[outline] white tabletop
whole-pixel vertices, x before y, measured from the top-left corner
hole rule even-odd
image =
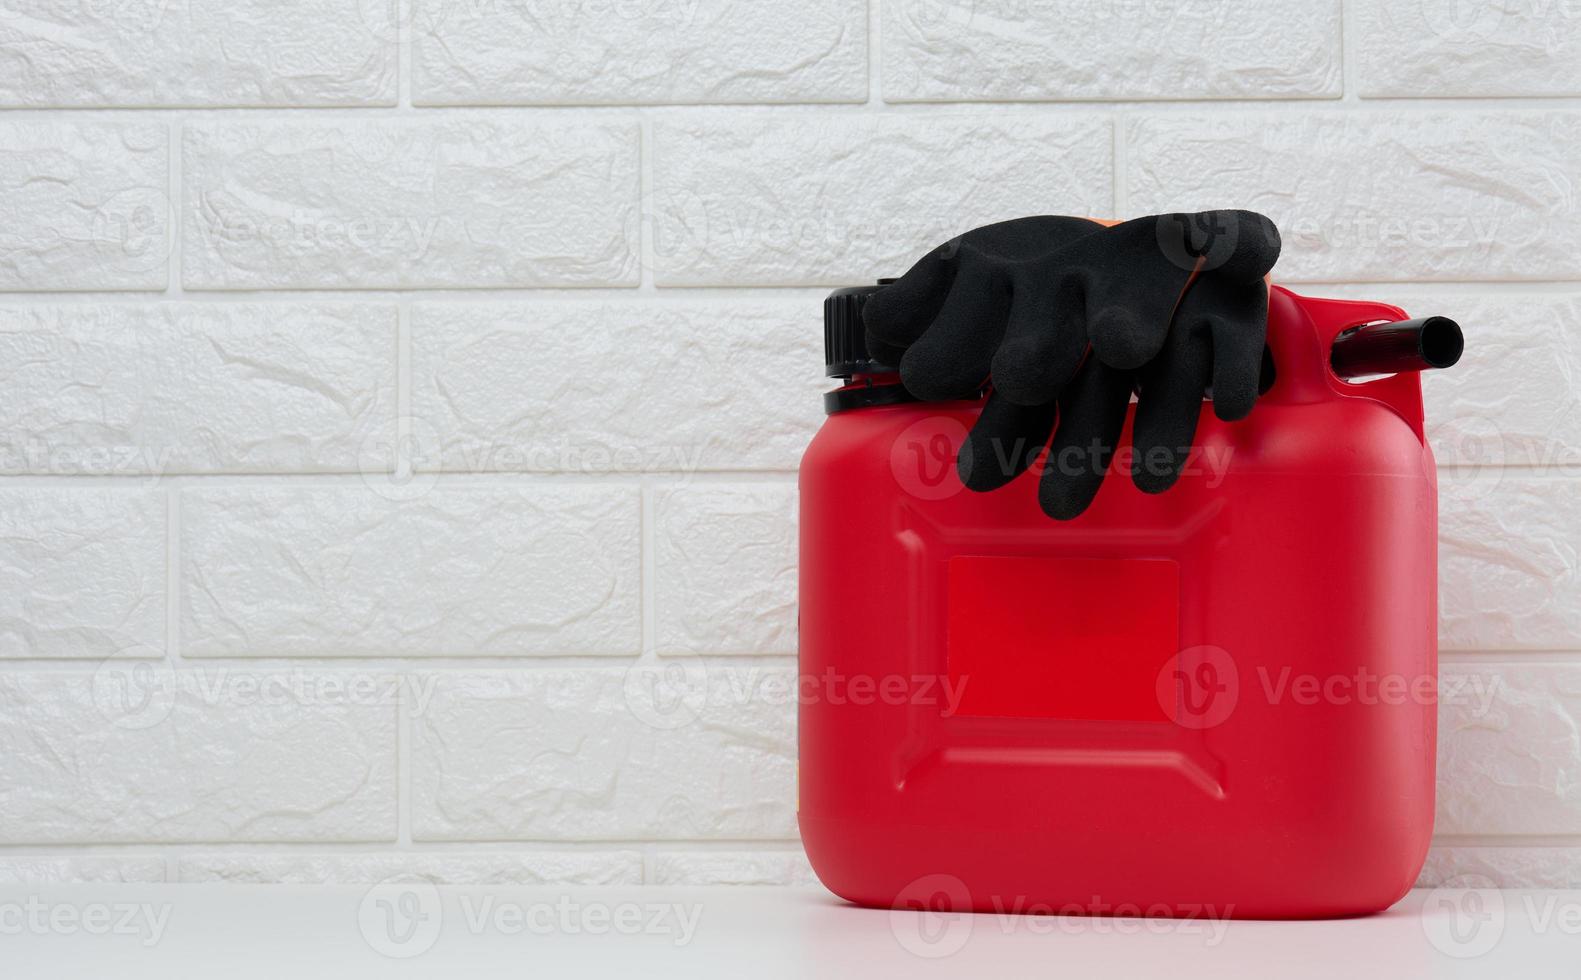
[[[1071,917],[902,913],[854,908],[817,889],[746,888],[541,888],[388,883],[380,886],[210,885],[11,885],[0,888],[0,958],[6,977],[109,976],[337,977],[466,976],[815,977],[1059,977],[1280,978],[1549,977],[1573,979],[1581,968],[1581,892],[1415,892],[1390,912],[1370,918],[1324,922],[1178,921]]]

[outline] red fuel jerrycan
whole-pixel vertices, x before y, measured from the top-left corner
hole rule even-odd
[[[988,494],[964,490],[953,457],[982,403],[910,401],[892,374],[865,360],[853,322],[862,290],[839,290],[828,302],[829,373],[851,379],[826,399],[830,414],[801,462],[799,824],[806,851],[821,881],[839,896],[867,906],[1026,911],[1289,918],[1349,916],[1383,910],[1404,896],[1422,868],[1433,825],[1436,698],[1436,469],[1424,435],[1419,367],[1448,365],[1460,356],[1460,329],[1442,317],[1410,322],[1394,306],[1307,298],[1273,288],[1268,332],[1276,379],[1244,422],[1220,423],[1205,401],[1196,450],[1177,486],[1159,496],[1141,493],[1123,472],[1109,474],[1092,506],[1074,521],[1055,522],[1040,512],[1032,473]],[[1363,371],[1400,373],[1352,382]]]

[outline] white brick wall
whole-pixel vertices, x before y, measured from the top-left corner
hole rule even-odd
[[[1132,215],[1174,206],[1243,205],[1269,211],[1287,230],[1282,279],[1461,318],[1471,333],[1466,365],[1427,382],[1432,434],[1443,464],[1443,669],[1492,686],[1492,702],[1443,708],[1438,842],[1423,881],[1476,873],[1510,884],[1581,885],[1581,405],[1581,13],[1573,3],[1468,4],[1454,0],[791,0],[656,0],[646,3],[329,0],[0,0],[0,759],[0,881],[106,880],[807,883],[793,818],[794,468],[820,418],[817,319],[822,288],[900,271],[921,247],[986,221],[1032,212]]]

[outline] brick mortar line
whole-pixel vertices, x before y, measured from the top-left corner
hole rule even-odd
[[[1351,10],[1353,0],[1340,0],[1339,9],[1341,96],[1340,101],[1347,106],[1360,104],[1360,77],[1361,68],[1358,55],[1360,46],[1357,26]]]
[[[418,654],[403,656],[381,655],[363,657],[340,655],[226,655],[183,656],[173,665],[176,670],[199,672],[278,673],[306,670],[321,675],[511,673],[624,670],[641,664],[691,661],[702,661],[709,669],[725,671],[787,671],[797,666],[795,653],[701,653],[656,655],[626,654],[568,654],[473,656],[448,654],[428,657]],[[1440,668],[1497,667],[1581,667],[1581,648],[1535,648],[1512,650],[1439,649]],[[102,663],[102,658],[32,658],[0,659],[0,674],[92,675]]]
[[[49,289],[0,291],[0,306],[29,304],[50,305],[97,302],[142,305],[157,303],[215,303],[241,305],[252,303],[359,303],[370,305],[406,300],[442,304],[505,302],[651,302],[662,296],[665,302],[712,301],[710,294],[761,292],[767,299],[798,290],[824,294],[851,281],[818,284],[782,284],[720,283],[712,285],[655,286],[652,290],[606,285],[582,287],[482,287],[470,290],[456,287],[403,289],[340,287],[318,290],[290,287],[267,290],[188,290],[178,294],[157,291],[137,292]],[[1332,287],[1404,291],[1439,289],[1456,294],[1487,292],[1581,292],[1581,272],[1574,278],[1515,279],[1359,280],[1352,278],[1312,279],[1275,277],[1275,283],[1302,292],[1316,292]],[[855,270],[848,279],[865,282],[868,275]],[[565,293],[587,294],[586,301]],[[719,295],[721,303],[737,298]]]
[[[657,510],[658,506],[657,495],[663,488],[655,488],[649,480],[640,483],[639,502],[639,662],[661,662],[658,656],[657,621]]]
[[[706,852],[731,853],[800,854],[800,840],[790,838],[689,840],[685,839],[643,838],[610,840],[417,841],[398,850],[392,841],[365,840],[325,841],[172,841],[148,842],[79,841],[55,844],[0,843],[0,858],[55,857],[114,859],[157,857],[172,851],[171,856],[304,857],[335,857],[412,856],[441,857],[588,854],[605,855],[651,848],[654,855]]]
[[[412,745],[414,721],[408,699],[404,694],[396,699],[396,716],[395,745],[390,748],[395,754],[395,848],[405,851],[412,846],[412,807],[414,794]]]
[[[496,856],[563,854],[610,854],[633,850],[654,856],[693,853],[738,853],[780,855],[801,853],[801,842],[795,838],[721,839],[634,838],[602,840],[481,840],[415,841],[397,850],[394,841],[370,840],[276,841],[160,841],[126,842],[85,840],[59,843],[0,843],[0,858],[51,857],[112,859],[156,857],[170,851],[172,857],[187,855],[251,857]],[[1507,833],[1434,835],[1432,847],[1581,849],[1581,833]]]
[[[46,305],[64,306],[93,304],[133,306],[168,304],[215,305],[284,304],[307,305],[396,305],[402,303],[435,305],[544,304],[576,305],[661,303],[715,305],[725,308],[737,301],[803,303],[815,318],[823,297],[834,285],[744,285],[665,286],[648,293],[632,287],[606,286],[574,287],[510,287],[419,289],[354,289],[192,290],[176,296],[167,293],[82,290],[0,290],[0,309],[7,305]],[[1581,276],[1572,279],[1430,280],[1305,280],[1276,278],[1276,283],[1300,290],[1333,288],[1374,293],[1385,290],[1468,296],[1527,293],[1581,296]]]
[[[398,851],[392,841],[367,840],[319,841],[166,841],[152,842],[78,841],[55,844],[27,843],[0,843],[0,859],[30,857],[147,858],[172,850],[177,855],[261,857],[317,856],[322,857],[518,855],[563,854],[609,854],[648,848],[653,856],[678,853],[743,852],[772,855],[801,853],[800,840],[789,838],[739,839],[698,839],[644,838],[637,839],[583,840],[417,841]],[[1432,847],[1581,849],[1581,833],[1530,834],[1512,833],[1434,835]]]
[[[797,471],[792,468],[750,470],[658,471],[646,472],[618,471],[602,472],[558,471],[489,471],[483,472],[424,470],[419,472],[438,476],[437,488],[455,487],[517,489],[527,486],[598,486],[641,487],[645,478],[667,485],[757,483],[794,483]],[[331,486],[353,488],[365,486],[362,475],[353,471],[328,472],[230,473],[173,473],[160,476],[121,474],[0,474],[0,487],[20,488],[80,485],[152,492],[198,486],[244,488],[252,483],[277,489],[318,489]],[[387,470],[372,474],[383,478],[394,474]]]
[[[795,653],[694,653],[658,655],[650,658],[634,652],[617,654],[514,654],[493,656],[446,654],[429,657],[420,654],[355,656],[349,655],[208,655],[183,657],[174,670],[225,672],[286,672],[311,667],[316,674],[388,674],[455,673],[623,670],[650,663],[700,661],[710,670],[786,670],[797,666]],[[102,663],[103,657],[35,657],[0,659],[0,673],[23,673],[91,676]],[[157,663],[157,658],[149,657],[149,664]]]
[[[1331,95],[1294,98],[1019,100],[963,100],[940,102],[651,103],[564,104],[498,104],[324,106],[0,107],[0,122],[59,122],[64,123],[151,122],[167,116],[195,122],[233,121],[239,124],[267,124],[273,121],[305,123],[358,120],[418,123],[459,115],[486,116],[532,115],[545,121],[575,119],[566,125],[601,125],[650,113],[658,122],[740,118],[757,120],[788,119],[800,115],[828,115],[871,120],[875,115],[937,117],[966,116],[989,111],[1010,115],[1045,115],[1058,119],[1122,109],[1162,115],[1216,113],[1227,115],[1269,113],[1297,122],[1290,110],[1306,110],[1318,115],[1364,117],[1397,114],[1541,112],[1581,112],[1581,94],[1574,95],[1358,97],[1353,101]]]
[[[166,659],[178,666],[182,665],[181,634],[181,598],[185,592],[181,582],[180,548],[181,514],[180,494],[171,488],[164,491],[166,509],[166,593],[164,597],[166,609]]]
[[[782,468],[744,471],[671,471],[590,473],[575,471],[492,471],[422,470],[423,474],[437,477],[434,493],[457,489],[478,490],[518,490],[530,487],[553,488],[587,487],[652,488],[754,484],[795,485],[797,470]],[[92,489],[151,493],[197,489],[321,490],[331,488],[353,489],[364,486],[363,475],[349,471],[327,472],[229,473],[182,473],[157,476],[145,474],[0,474],[0,489]],[[1509,464],[1502,467],[1439,463],[1439,474],[1456,482],[1470,482],[1495,472],[1502,478],[1566,481],[1581,479],[1581,467],[1574,463]],[[393,475],[382,470],[377,476]]]
[[[454,489],[514,490],[529,487],[602,487],[647,488],[757,484],[795,485],[798,470],[787,468],[743,470],[578,472],[574,471],[500,471],[420,470],[422,474],[437,476],[434,493]],[[336,487],[352,489],[365,485],[362,474],[352,471],[326,472],[174,473],[157,476],[145,474],[0,474],[0,489],[93,488],[149,492],[202,488],[223,489],[315,490]],[[1439,463],[1439,474],[1460,481],[1471,481],[1493,473],[1512,478],[1566,481],[1581,479],[1581,466],[1575,463],[1521,464],[1491,466]],[[392,475],[387,471],[380,471],[379,476]]]
[[[263,674],[304,671],[319,675],[386,675],[499,673],[504,674],[526,674],[536,672],[591,672],[623,670],[646,663],[663,663],[681,658],[673,654],[648,658],[635,654],[612,655],[504,655],[496,657],[446,655],[429,658],[418,654],[405,657],[380,656],[362,657],[325,655],[184,657],[174,667],[177,671],[254,673]],[[1535,649],[1506,651],[1440,650],[1440,668],[1503,667],[1581,667],[1581,649]],[[796,668],[796,654],[689,654],[684,657],[702,661],[711,671],[788,671]],[[0,662],[0,674],[92,675],[102,662],[94,658],[17,658]]]

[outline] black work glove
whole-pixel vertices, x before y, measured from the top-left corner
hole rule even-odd
[[[1279,237],[1270,221],[1249,211],[1217,211],[1143,218],[1108,227],[1084,219],[1043,217],[1017,219],[977,229],[928,254],[903,277],[872,296],[864,308],[870,352],[900,364],[902,382],[917,396],[928,400],[971,397],[990,384],[989,397],[956,462],[966,487],[984,492],[1002,486],[1031,466],[1059,420],[1040,485],[1040,504],[1049,515],[1064,520],[1080,514],[1095,496],[1118,441],[1131,391],[1142,383],[1134,436],[1133,480],[1146,492],[1160,492],[1173,484],[1186,460],[1205,390],[1212,385],[1216,413],[1227,420],[1243,418],[1257,398],[1267,314],[1266,274],[1279,254]]]

